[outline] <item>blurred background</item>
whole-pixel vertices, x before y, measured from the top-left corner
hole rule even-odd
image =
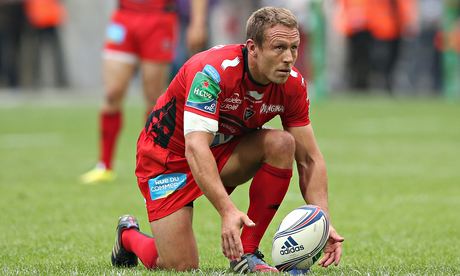
[[[290,0],[286,1],[266,0],[210,0],[208,17],[209,31],[208,48],[218,44],[244,43],[245,36],[244,32],[246,19],[257,7],[269,5],[286,7],[295,12],[301,25],[302,48],[296,65],[310,81],[310,94],[317,97],[339,94],[379,94],[391,96],[460,98],[460,0]],[[116,1],[38,0],[0,0],[0,94],[6,95],[24,93],[39,93],[52,90],[58,93],[91,93],[98,97],[102,93],[101,56],[105,35],[105,29],[111,13],[116,6]],[[187,57],[183,45],[178,47],[175,67],[179,67]],[[187,19],[185,11],[181,17],[184,25]],[[134,81],[132,86],[140,85]],[[99,89],[101,93],[93,93]]]
[[[295,12],[301,25],[301,46],[297,66],[308,80],[315,133],[328,165],[330,208],[335,228],[346,238],[342,265],[327,270],[313,269],[315,275],[460,275],[460,223],[458,212],[460,208],[460,107],[460,0],[209,0],[208,27],[208,47],[220,44],[245,42],[244,26],[249,15],[261,5],[285,6]],[[138,216],[143,230],[149,229],[143,199],[137,187],[134,174],[136,138],[145,121],[141,79],[138,75],[131,83],[124,134],[120,136],[116,159],[117,180],[103,185],[81,185],[79,175],[93,166],[98,149],[99,133],[98,106],[103,101],[102,56],[107,25],[117,4],[117,0],[0,0],[0,207],[4,229],[0,237],[0,275],[7,275],[160,275],[139,267],[131,272],[112,268],[108,258],[113,244],[116,217],[128,213]],[[205,275],[224,273],[229,263],[221,254],[219,217],[206,198],[197,200],[194,222]],[[294,173],[293,183],[260,247],[268,257],[271,247],[271,238],[284,215],[303,203]],[[243,185],[231,197],[240,208],[247,206],[249,185]],[[178,46],[172,72],[176,71],[188,56],[184,40]],[[187,23],[187,0],[178,0],[183,33]],[[271,126],[282,127],[278,120]]]

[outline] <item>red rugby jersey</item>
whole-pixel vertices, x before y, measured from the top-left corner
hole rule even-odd
[[[139,12],[164,11],[173,11],[175,7],[175,1],[173,0],[119,0],[119,8],[125,10],[129,10]]]
[[[184,110],[214,120],[218,121],[218,131],[212,145],[223,143],[235,136],[239,136],[259,128],[276,116],[280,116],[284,127],[304,126],[310,124],[309,113],[309,100],[307,94],[307,86],[305,80],[296,68],[293,69],[286,83],[280,84],[271,83],[267,85],[260,85],[252,81],[248,73],[247,62],[247,53],[244,45],[228,45],[224,46],[217,46],[194,56],[184,64],[163,95],[159,98],[148,119],[145,129],[155,142],[165,148],[169,148],[172,152],[184,156]]]

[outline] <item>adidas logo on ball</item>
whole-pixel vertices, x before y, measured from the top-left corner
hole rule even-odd
[[[282,247],[281,246],[280,255],[283,255],[288,254],[304,250],[304,246],[302,245],[298,245],[298,243],[290,236],[289,236]]]
[[[273,263],[278,270],[282,272],[294,269],[309,269],[319,258],[329,236],[329,223],[324,212],[318,206],[312,205],[303,205],[293,210],[286,215],[281,222],[273,238],[272,249],[272,259]]]

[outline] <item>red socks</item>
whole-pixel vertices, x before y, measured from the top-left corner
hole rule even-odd
[[[132,252],[139,258],[146,268],[151,269],[155,268],[158,256],[154,238],[148,236],[140,232],[135,229],[127,229],[122,232],[122,242],[123,246],[127,251]]]
[[[252,253],[257,249],[262,238],[267,228],[274,216],[286,193],[287,192],[292,174],[292,169],[282,169],[274,167],[264,163],[255,175],[251,184],[249,192],[250,202],[248,212],[248,216],[257,225],[254,227],[248,227],[244,226],[242,232],[241,237],[244,253]]]
[[[122,125],[122,112],[117,112],[112,114],[106,113],[101,113],[100,116],[100,161],[105,165],[106,169],[112,169],[112,162],[114,154],[117,139],[119,135]]]

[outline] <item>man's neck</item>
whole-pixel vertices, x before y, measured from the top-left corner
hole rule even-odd
[[[245,46],[243,49],[243,54],[245,67],[245,71],[247,74],[250,81],[257,85],[261,86],[265,86],[271,83],[269,82],[265,84],[261,82],[260,82],[253,76],[258,74],[258,68],[256,63],[253,57],[248,54],[248,50]]]

